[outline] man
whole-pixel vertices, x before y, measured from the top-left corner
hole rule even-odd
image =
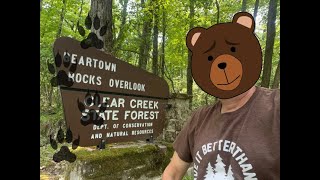
[[[199,109],[194,112],[176,139],[173,145],[175,151],[170,163],[166,168],[162,176],[163,180],[176,180],[181,179],[193,161],[194,179],[205,179],[223,180],[244,179],[256,179],[275,180],[280,179],[280,89],[275,90],[254,86],[261,73],[262,59],[261,47],[254,33],[255,24],[252,15],[243,11],[234,15],[232,22],[214,25],[207,29],[198,27],[191,30],[187,36],[187,46],[192,52],[192,75],[198,85],[206,92],[219,98],[217,103]]]

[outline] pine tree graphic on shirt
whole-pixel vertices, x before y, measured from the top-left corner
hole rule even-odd
[[[213,168],[210,163],[209,161],[206,171],[206,175],[204,176],[204,180],[212,180],[214,175]]]
[[[234,180],[232,169],[230,164],[229,166],[228,171],[228,173],[226,173],[225,164],[223,163],[223,159],[221,158],[219,154],[218,153],[216,162],[214,170],[209,161],[206,171],[206,175],[204,176],[204,180]]]
[[[214,171],[214,179],[217,180],[221,180],[225,179],[226,175],[227,175],[226,173],[225,166],[226,166],[222,161],[222,159],[218,153],[217,158]]]
[[[228,171],[227,175],[225,179],[228,180],[234,180],[232,169],[231,165],[229,165]]]

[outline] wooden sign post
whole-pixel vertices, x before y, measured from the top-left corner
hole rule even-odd
[[[66,125],[71,131],[74,139],[79,139],[79,146],[89,146],[98,145],[102,140],[108,143],[121,142],[137,140],[145,140],[155,138],[161,134],[164,128],[165,110],[169,93],[168,85],[165,80],[153,74],[129,64],[110,55],[91,47],[87,49],[81,48],[79,41],[66,37],[61,37],[56,40],[54,44],[54,53],[58,84],[60,88]]]

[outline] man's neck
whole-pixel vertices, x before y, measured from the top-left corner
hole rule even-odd
[[[256,87],[254,86],[247,91],[235,97],[228,99],[220,99],[222,105],[221,108],[221,114],[229,112],[231,112],[235,111],[240,108],[244,105],[245,105],[248,100],[249,100],[256,90]]]

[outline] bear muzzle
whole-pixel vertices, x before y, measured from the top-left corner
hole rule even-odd
[[[213,84],[213,85],[222,90],[232,90],[238,87],[242,78],[243,72],[243,70],[241,62],[235,57],[231,55],[227,54],[223,54],[214,59],[211,65],[210,75],[210,79]]]

